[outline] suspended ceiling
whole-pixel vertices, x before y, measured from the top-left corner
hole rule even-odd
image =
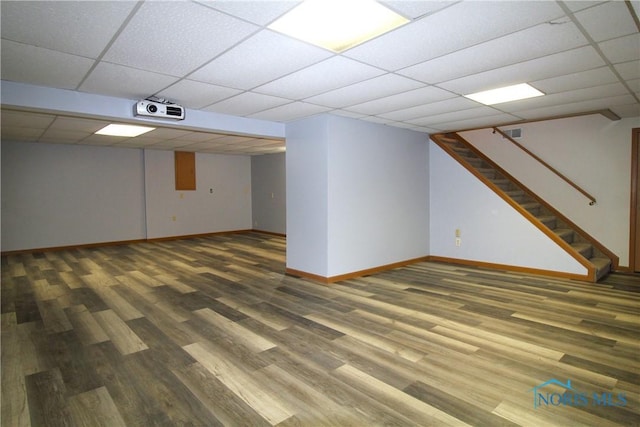
[[[4,1],[1,8],[2,59],[1,78],[6,81],[127,99],[133,102],[153,95],[185,106],[188,116],[193,110],[284,123],[318,114],[329,113],[429,133],[607,110],[622,118],[640,117],[640,38],[637,1],[381,1],[412,21],[408,25],[338,54],[271,31],[266,26],[299,3],[295,1],[48,1],[44,2]],[[93,136],[93,132],[111,121],[96,117],[75,117],[48,111],[22,111],[3,104],[2,140],[105,145],[240,154],[278,153],[284,149],[284,139],[250,135],[231,135],[211,129],[184,129],[170,121],[147,135],[131,139]],[[464,94],[527,81],[547,96],[489,106],[465,99]]]

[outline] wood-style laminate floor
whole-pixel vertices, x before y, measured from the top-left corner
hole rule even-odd
[[[183,240],[7,256],[2,258],[2,426],[378,426],[420,426],[461,425],[484,426],[599,426],[640,424],[640,358],[639,354],[640,284],[637,276],[614,274],[597,284],[522,275],[427,262],[327,286],[283,274],[285,267],[285,238],[254,233]]]

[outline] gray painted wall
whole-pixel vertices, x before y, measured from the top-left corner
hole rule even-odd
[[[197,191],[175,192],[173,151],[147,150],[79,145],[20,143],[2,141],[2,251],[7,251],[176,236],[235,230],[251,229],[251,162],[250,157],[196,153]]]
[[[2,155],[2,250],[5,251],[141,239],[145,237],[144,192],[144,176],[142,151],[134,149],[28,143],[16,143],[3,141],[1,145]]]
[[[506,202],[494,193],[432,141],[430,147],[430,175],[431,179],[430,202],[432,206],[430,228],[431,255],[441,257],[530,268],[549,271],[586,275],[588,270],[570,256],[546,235],[529,222]],[[456,229],[460,232],[460,246],[456,246]]]
[[[517,147],[490,130],[481,130],[464,133],[464,137],[580,227],[619,256],[621,266],[629,266],[630,203],[631,183],[631,141],[632,129],[640,126],[639,119],[609,120],[600,114],[538,122],[504,128],[522,128],[522,138],[517,141],[576,183],[597,199],[597,205],[589,206],[589,200]]]
[[[429,251],[428,148],[426,136],[417,132],[341,117],[324,115],[287,125],[287,268],[327,277],[332,277],[426,256]]]
[[[286,154],[278,154],[251,156],[252,215],[253,229],[282,234],[286,234]]]
[[[205,153],[196,153],[196,191],[175,191],[174,155],[173,151],[145,150],[145,183],[147,226],[147,238],[158,238],[172,236],[182,236],[207,233],[251,229],[251,162],[249,156],[222,155]]]

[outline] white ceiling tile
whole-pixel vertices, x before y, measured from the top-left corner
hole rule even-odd
[[[3,125],[1,131],[1,139],[4,141],[37,141],[43,133],[43,129],[20,127],[8,127]]]
[[[4,128],[9,126],[14,127],[20,127],[38,129],[45,129],[50,126],[53,121],[55,120],[56,116],[51,115],[27,112],[2,109],[0,116],[1,124],[0,128]]]
[[[232,135],[228,135],[214,141],[218,144],[227,145],[232,145],[241,144],[250,141],[254,140],[256,139],[252,137]]]
[[[534,87],[546,94],[549,94],[590,87],[597,86],[605,84],[618,82],[617,78],[610,68],[605,66],[594,69],[536,81],[530,82]]]
[[[390,0],[386,1],[381,1],[384,5],[402,15],[405,17],[413,20],[435,12],[456,3],[456,1],[430,0]]]
[[[352,84],[383,74],[382,70],[339,56],[335,56],[316,64],[308,67],[255,89],[256,92],[298,100]]]
[[[563,15],[562,10],[555,2],[518,2],[515,8],[512,2],[492,1],[472,1],[459,3],[402,27],[381,37],[358,46],[344,53],[344,55],[393,71],[520,30]]]
[[[112,136],[93,134],[82,140],[83,144],[96,145],[112,145],[119,142],[122,142],[128,139],[127,137],[122,137]]]
[[[173,148],[186,149],[188,152],[193,150],[197,151],[199,146],[205,147],[209,147],[215,143],[211,141],[199,142],[187,141],[179,140],[171,139],[173,140],[163,141],[157,142],[151,145],[148,145],[149,148],[154,149],[160,149]]]
[[[443,56],[398,71],[398,73],[429,83],[433,84],[505,66],[586,45],[587,41],[577,27],[567,19],[567,22],[561,25],[542,24]]]
[[[186,2],[174,2],[155,1],[144,3],[104,56],[104,60],[145,70],[177,76],[182,76],[200,66],[257,30],[255,26],[198,4]]]
[[[330,52],[277,33],[268,30],[264,30],[243,42],[193,73],[189,77],[193,79],[220,85],[247,90],[266,83],[320,61],[331,56]]]
[[[92,132],[86,132],[74,130],[58,129],[52,129],[50,128],[42,134],[41,138],[45,140],[51,140],[64,141],[68,143],[76,143],[88,137],[94,133]]]
[[[620,37],[639,32],[626,4],[624,1],[613,1],[584,10],[574,14],[578,20],[585,28],[591,37],[597,42]]]
[[[636,60],[640,59],[640,32],[627,36],[603,42],[598,45],[601,49],[609,61],[614,64]]]
[[[341,109],[335,109],[337,110],[332,110],[331,114],[337,115],[345,117],[358,119],[367,116],[364,114],[358,113],[345,110]]]
[[[76,89],[93,64],[93,60],[82,57],[6,40],[2,40],[1,59],[1,74],[3,80],[7,80],[66,89]]]
[[[101,94],[131,99],[143,99],[174,83],[177,79],[174,77],[142,70],[104,62],[100,62],[83,83],[79,89],[85,92]]]
[[[145,147],[150,146],[164,142],[168,142],[161,138],[150,138],[146,136],[148,134],[144,134],[141,136],[137,136],[134,138],[128,138],[122,142],[128,146]],[[167,141],[174,145],[176,141]]]
[[[521,120],[521,118],[510,114],[498,114],[477,118],[473,118],[458,120],[451,122],[446,122],[433,124],[432,126],[444,131],[448,131],[468,129],[474,128],[503,125],[501,124],[516,122]]]
[[[292,103],[277,107],[251,115],[250,117],[260,119],[285,122],[329,111],[331,109],[303,102],[294,102]]]
[[[144,134],[146,137],[151,138],[174,139],[177,139],[191,135],[191,131],[186,130],[182,129],[177,129],[162,127],[157,128]]]
[[[440,130],[439,129],[431,128],[423,126],[419,126],[408,123],[400,122],[391,122],[388,124],[397,127],[412,130],[419,132],[424,133],[430,134],[439,132]],[[425,139],[425,143],[427,140],[429,139]]]
[[[303,0],[295,0],[278,1],[272,0],[250,1],[234,1],[230,0],[200,1],[197,2],[224,12],[228,14],[254,23],[260,25],[267,25],[299,4]]]
[[[639,79],[631,80],[629,80],[626,82],[633,92],[637,94],[640,94],[640,77]]]
[[[633,79],[640,78],[640,60],[631,61],[617,64],[614,66],[617,71],[623,79]]]
[[[486,106],[481,106],[479,107],[439,114],[431,114],[418,118],[404,121],[404,122],[424,126],[432,126],[443,123],[466,120],[469,119],[476,119],[482,117],[494,116],[500,114],[500,112],[493,108]]]
[[[227,135],[213,133],[201,132],[192,132],[187,134],[180,136],[180,140],[184,141],[193,142],[198,142],[213,141],[222,138]]]
[[[527,119],[533,119],[548,118],[556,116],[573,114],[599,110],[609,108],[616,105],[630,105],[634,103],[639,105],[631,95],[622,95],[613,97],[593,100],[587,100],[564,104],[526,110],[518,111],[517,115]]]
[[[439,87],[461,94],[467,94],[509,85],[540,80],[559,75],[564,75],[599,67],[605,65],[602,59],[593,48],[587,46],[566,52],[555,54],[492,70],[453,80],[438,84]]]
[[[561,92],[533,98],[494,105],[498,109],[512,113],[518,113],[523,110],[528,110],[545,107],[551,107],[555,105],[561,105],[601,98],[620,96],[628,94],[627,90],[620,82],[598,86],[578,89]]]
[[[456,97],[455,94],[433,86],[430,86],[412,90],[344,108],[345,110],[362,114],[371,115],[375,115],[408,108],[430,103],[446,99]]]
[[[387,74],[371,79],[305,99],[305,102],[336,108],[342,108],[391,95],[395,93],[402,92],[423,87],[424,84],[411,79],[393,74]]]
[[[293,102],[290,100],[273,96],[250,92],[246,92],[222,101],[205,108],[206,111],[210,111],[241,116],[247,116],[265,110]]]
[[[2,1],[1,28],[2,38],[14,41],[94,59],[98,57],[136,4],[135,2],[121,1],[112,2],[100,1]]]
[[[572,12],[576,12],[585,9],[597,6],[599,4],[604,3],[604,1],[594,0],[572,0],[570,1],[566,1],[565,4]]]
[[[57,117],[48,130],[58,130],[73,131],[87,133],[93,133],[109,124],[110,122],[102,120],[87,119],[72,117]]]
[[[636,102],[632,102],[632,103],[613,105],[609,107],[615,114],[622,118],[635,118],[637,121],[637,126],[640,127],[640,105]]]
[[[430,115],[462,110],[478,107],[478,103],[462,97],[453,98],[400,110],[390,112],[378,115],[381,117],[397,121],[407,121],[413,119]]]
[[[241,92],[240,90],[189,80],[181,80],[156,94],[157,96],[188,108],[199,109],[224,99],[228,98]]]

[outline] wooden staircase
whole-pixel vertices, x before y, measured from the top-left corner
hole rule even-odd
[[[456,133],[431,135],[431,139],[462,165],[519,212],[533,224],[547,235],[588,270],[586,280],[594,282],[598,281],[618,266],[618,257],[556,210],[496,164],[463,138]]]

